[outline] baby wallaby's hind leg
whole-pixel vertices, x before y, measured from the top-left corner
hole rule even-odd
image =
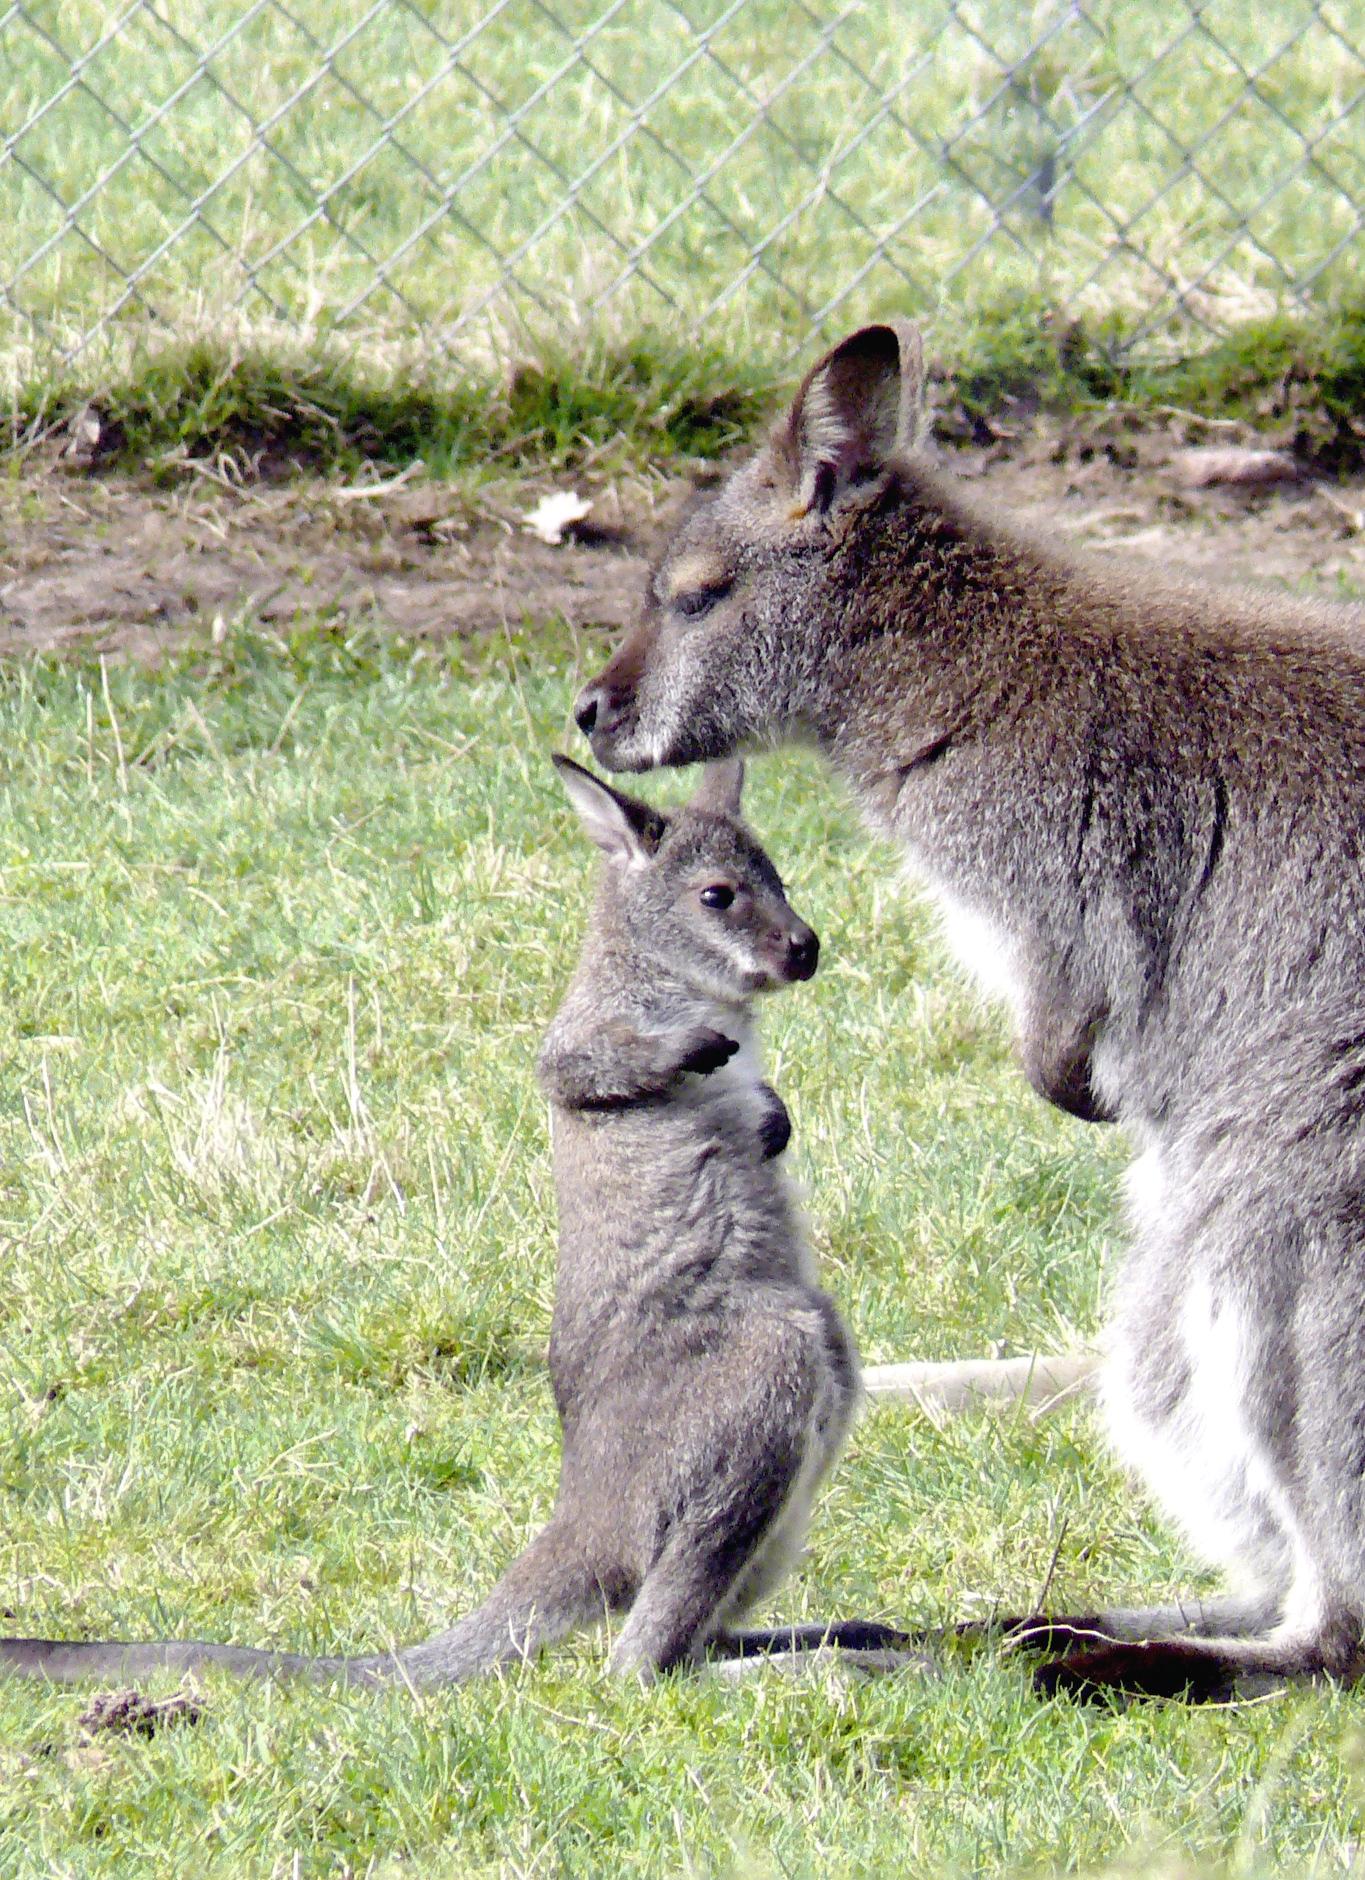
[[[727,1617],[744,1609],[779,1583],[803,1543],[813,1492],[841,1445],[853,1403],[853,1373],[833,1364],[823,1336],[812,1336],[813,1327],[776,1317],[758,1319],[688,1391],[687,1413],[672,1424],[674,1448],[657,1488],[668,1526],[662,1546],[650,1565],[612,1654],[612,1669],[656,1673],[698,1658]]]
[[[779,1628],[769,1632],[732,1632],[728,1623],[778,1586],[802,1551],[815,1493],[842,1446],[856,1398],[856,1360],[833,1307],[820,1301],[814,1323],[780,1319],[749,1325],[744,1349],[731,1351],[727,1364],[717,1367],[705,1400],[726,1407],[725,1415],[690,1433],[681,1480],[671,1488],[679,1513],[658,1558],[652,1563],[612,1653],[612,1668],[650,1675],[699,1660],[789,1659],[828,1647],[866,1655],[870,1668],[885,1669],[887,1657],[912,1643],[907,1635],[866,1621]]]
[[[780,1496],[755,1490],[755,1505],[745,1518],[725,1525],[693,1522],[675,1529],[645,1578],[611,1653],[610,1668],[617,1673],[633,1672],[646,1678],[698,1660],[735,1583],[781,1506]]]

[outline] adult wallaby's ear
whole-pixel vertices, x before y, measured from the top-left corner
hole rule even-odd
[[[667,819],[648,804],[615,789],[566,756],[556,754],[551,758],[589,837],[613,863],[623,866],[638,866],[652,859],[666,831]]]
[[[731,817],[739,817],[745,772],[743,761],[737,758],[708,762],[688,806]]]
[[[914,449],[923,419],[924,375],[921,336],[912,324],[898,319],[860,329],[836,346],[811,370],[797,394],[779,442],[791,468],[800,514],[814,507],[826,509],[853,484],[876,474],[893,455]]]

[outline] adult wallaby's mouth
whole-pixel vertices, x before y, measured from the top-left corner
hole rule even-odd
[[[611,771],[641,771],[649,769],[658,761],[648,749],[641,748],[638,719],[627,709],[604,698],[597,688],[590,686],[581,693],[575,707],[575,719],[588,741],[597,762]]]
[[[639,749],[639,719],[631,703],[615,688],[599,679],[584,687],[575,701],[574,716],[578,727],[587,738],[598,762],[612,770],[641,770],[649,768],[654,760],[649,752]]]
[[[619,713],[604,722],[599,720],[588,734],[590,746],[597,761],[605,768],[614,772],[641,772],[664,766],[671,767],[705,761],[714,754],[703,745],[695,745],[690,741],[646,736],[638,718]]]
[[[623,747],[620,739],[603,730],[592,735],[589,740],[594,756],[603,767],[614,772],[643,772],[655,767],[656,761],[648,751],[634,751]]]

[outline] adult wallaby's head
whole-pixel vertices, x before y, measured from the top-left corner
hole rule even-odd
[[[607,922],[625,938],[632,952],[709,997],[733,1000],[814,975],[818,957],[818,936],[792,911],[772,862],[738,818],[744,766],[737,760],[709,765],[690,802],[668,815],[610,786],[563,755],[553,759],[588,835],[606,857],[601,891]]]
[[[826,355],[807,376],[790,411],[755,457],[685,520],[652,574],[643,621],[578,698],[574,714],[600,762],[615,770],[635,770],[724,756],[738,746],[800,732],[810,709],[825,636],[856,573],[859,524],[877,507],[916,444],[922,413],[923,368],[919,335],[903,321],[862,328]]]

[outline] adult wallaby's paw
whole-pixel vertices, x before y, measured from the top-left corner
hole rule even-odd
[[[739,1041],[713,1029],[703,1027],[690,1040],[678,1062],[679,1072],[713,1073],[728,1062],[740,1050]]]

